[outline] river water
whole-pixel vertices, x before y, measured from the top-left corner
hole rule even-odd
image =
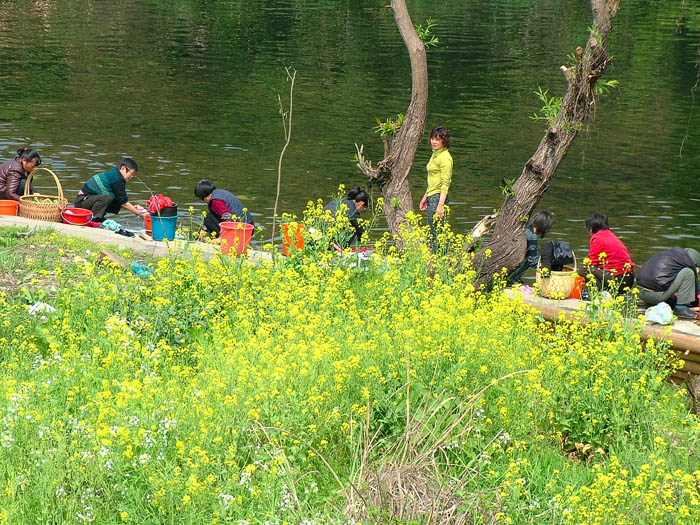
[[[309,199],[329,199],[339,185],[366,185],[354,164],[355,143],[365,143],[369,158],[379,159],[382,144],[373,130],[376,121],[405,111],[410,98],[410,64],[386,0],[1,0],[0,5],[0,155],[7,160],[19,146],[30,145],[40,151],[44,164],[57,172],[70,202],[87,178],[114,165],[124,154],[134,157],[142,168],[128,186],[131,202],[143,202],[151,191],[165,194],[199,214],[205,206],[192,195],[195,182],[206,177],[240,197],[269,235],[275,195],[278,158],[285,140],[277,96],[289,107],[289,86],[284,67],[296,69],[291,144],[284,159],[280,212],[300,213]],[[624,0],[607,46],[615,61],[605,78],[619,80],[619,88],[600,98],[595,114],[561,165],[538,209],[550,209],[556,217],[551,238],[568,239],[578,253],[586,253],[588,238],[583,221],[593,210],[608,214],[612,229],[624,240],[638,264],[660,249],[677,245],[700,248],[700,109],[692,96],[699,72],[700,16],[681,0]],[[517,177],[541,138],[545,125],[529,117],[542,106],[534,93],[540,86],[552,95],[562,96],[566,85],[559,68],[578,44],[584,46],[591,21],[589,3],[584,0],[483,0],[479,2],[408,0],[415,25],[433,16],[439,45],[428,53],[430,88],[428,128],[440,122],[453,132],[454,177],[450,193],[453,226],[462,233],[503,202],[499,180]],[[411,180],[415,205],[425,189],[425,166],[430,154],[427,139],[416,155]],[[135,217],[123,212],[119,219],[132,228],[141,226]],[[34,183],[46,191],[55,185],[44,177]]]

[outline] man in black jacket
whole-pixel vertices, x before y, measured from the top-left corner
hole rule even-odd
[[[643,264],[636,277],[640,298],[647,304],[654,305],[662,302],[673,303],[673,296],[677,296],[673,310],[678,317],[695,318],[699,315],[690,308],[697,306],[697,296],[700,292],[700,282],[698,278],[698,268],[700,264],[700,253],[692,248],[684,249],[675,247],[656,254]]]

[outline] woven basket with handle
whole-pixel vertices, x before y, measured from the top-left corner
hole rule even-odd
[[[63,195],[62,187],[56,174],[51,170],[47,168],[37,168],[28,175],[26,182],[24,195],[19,198],[19,216],[37,220],[52,222],[61,222],[61,212],[68,204],[67,200]],[[37,193],[29,194],[30,188],[30,184],[35,173],[42,170],[50,173],[53,177],[57,186],[58,191],[58,195],[45,195]]]
[[[536,272],[536,282],[539,288],[539,292],[543,297],[557,299],[564,299],[568,298],[574,287],[577,274],[578,275],[576,258],[574,253],[574,262],[573,268],[565,265],[563,271],[551,271],[548,276],[543,277],[539,260]]]

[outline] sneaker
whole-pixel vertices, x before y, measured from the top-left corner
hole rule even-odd
[[[686,319],[698,319],[698,313],[692,310],[685,305],[677,305],[673,310],[674,314],[679,318]]]

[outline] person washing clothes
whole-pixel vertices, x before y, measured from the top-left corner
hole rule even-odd
[[[343,207],[348,218],[353,231],[345,235],[341,235],[342,239],[339,239],[340,248],[345,248],[354,244],[360,243],[364,230],[358,221],[360,215],[366,208],[369,200],[369,196],[366,191],[362,190],[358,187],[354,187],[349,191],[344,199],[335,199],[324,206],[323,211],[330,211],[331,216],[334,218],[339,208]]]
[[[536,268],[539,260],[538,240],[546,235],[551,230],[553,223],[553,217],[550,212],[543,210],[536,213],[530,220],[525,228],[526,244],[526,252],[525,257],[519,266],[512,272],[508,278],[508,284],[520,283],[523,275],[529,268]],[[548,269],[551,269],[552,251],[550,247],[548,254],[549,258],[549,264]]]
[[[598,290],[605,288],[609,291],[620,295],[629,291],[634,284],[634,264],[626,247],[609,228],[607,215],[599,213],[592,213],[586,220],[586,227],[591,235],[589,245],[589,253],[587,257],[590,263],[579,268],[579,275],[586,277],[590,272],[595,278]]]
[[[195,184],[194,195],[207,204],[208,210],[199,234],[199,241],[202,241],[207,233],[217,237],[221,234],[220,223],[231,221],[242,222],[253,225],[254,223],[252,216],[244,207],[243,203],[234,195],[230,192],[222,189],[217,189],[211,181],[204,179]]]
[[[20,148],[14,158],[0,165],[0,199],[19,201],[20,196],[24,195],[25,188],[27,177],[35,168],[41,164],[41,159],[37,151],[29,148]],[[30,194],[35,192],[30,187]]]
[[[692,248],[685,248],[675,247],[655,254],[643,264],[636,275],[639,298],[649,305],[655,305],[661,302],[666,302],[671,306],[676,316],[680,318],[698,318],[698,312],[692,309],[698,305],[698,294],[700,294],[700,281],[698,275],[700,264],[700,253]]]
[[[138,165],[134,159],[126,157],[115,167],[110,170],[95,175],[85,182],[75,201],[74,206],[78,208],[92,210],[94,222],[104,222],[106,212],[117,214],[123,208],[144,219],[147,215],[146,210],[138,208],[130,203],[126,191],[126,183],[131,180],[138,170]]]

